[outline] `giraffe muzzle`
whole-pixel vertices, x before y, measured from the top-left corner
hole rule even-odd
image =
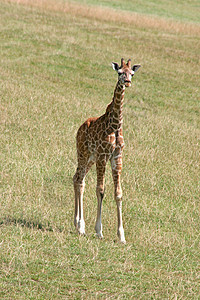
[[[131,85],[131,81],[127,80],[125,82],[125,86],[128,87],[132,86]]]

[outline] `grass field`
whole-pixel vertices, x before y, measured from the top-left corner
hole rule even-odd
[[[97,6],[97,1],[73,2],[56,1],[0,0],[0,135],[0,194],[0,299],[199,299],[200,289],[200,147],[199,55],[200,43],[200,30],[197,1],[179,1],[176,9],[173,1],[150,1],[151,6],[138,0],[135,11],[131,1],[103,1]],[[124,110],[124,135],[125,143],[122,178],[123,196],[123,216],[127,245],[121,245],[116,237],[117,226],[116,205],[113,199],[113,186],[109,164],[106,173],[106,195],[103,205],[103,240],[96,239],[94,231],[97,204],[95,167],[88,173],[84,197],[84,213],[86,224],[86,236],[82,237],[76,234],[73,224],[74,198],[72,180],[76,167],[75,137],[78,128],[86,118],[103,114],[112,97],[117,78],[111,67],[111,61],[120,62],[121,57],[132,59],[133,63],[140,63],[142,67],[135,76],[132,87],[126,90]]]
[[[78,3],[90,4],[89,5],[106,7],[114,9],[135,12],[143,14],[149,14],[147,15],[157,16],[180,21],[193,22],[198,23],[200,18],[200,14],[198,11],[200,5],[198,0],[187,1],[181,0],[177,1],[169,0],[166,1],[162,0],[155,0],[151,1],[147,0],[133,0],[135,1],[127,0],[100,0],[102,1],[94,0],[70,0]]]

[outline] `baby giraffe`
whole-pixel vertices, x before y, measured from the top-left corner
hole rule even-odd
[[[85,234],[85,224],[83,216],[83,195],[85,183],[85,176],[93,164],[96,163],[97,180],[96,193],[98,202],[96,223],[95,228],[97,236],[103,239],[101,218],[102,204],[105,188],[105,171],[108,160],[111,162],[112,173],[114,184],[114,195],[117,206],[118,226],[118,230],[117,232],[119,239],[122,243],[126,243],[124,233],[122,218],[122,193],[120,179],[122,168],[122,151],[124,147],[124,143],[122,129],[123,116],[122,112],[125,89],[125,87],[131,87],[131,80],[134,74],[140,67],[140,65],[134,65],[131,69],[131,62],[130,58],[126,64],[123,58],[121,60],[121,67],[116,63],[112,63],[112,67],[118,74],[118,81],[115,88],[113,98],[111,102],[107,107],[106,112],[101,116],[97,118],[90,118],[85,121],[78,130],[76,139],[77,149],[77,156],[78,164],[76,172],[73,178],[75,195],[75,207],[74,224],[80,234]]]

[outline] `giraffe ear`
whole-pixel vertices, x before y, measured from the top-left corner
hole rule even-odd
[[[112,61],[112,68],[116,71],[120,70],[119,69],[119,65],[117,63],[113,63]]]
[[[142,65],[134,65],[132,68],[132,69],[135,73],[141,66]]]

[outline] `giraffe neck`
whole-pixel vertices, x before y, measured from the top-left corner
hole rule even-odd
[[[122,127],[123,119],[123,102],[125,89],[125,85],[123,85],[118,81],[114,91],[114,95],[112,101],[108,107],[106,112],[108,113],[109,123],[109,127],[111,131],[115,131],[115,132]]]

